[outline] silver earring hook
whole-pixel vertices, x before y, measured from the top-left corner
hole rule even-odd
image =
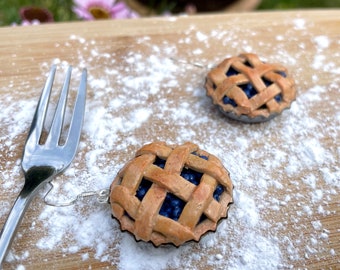
[[[109,189],[104,189],[96,191],[89,191],[78,194],[75,198],[70,200],[71,201],[59,202],[52,202],[47,199],[49,193],[53,190],[54,186],[52,182],[49,182],[49,183],[51,187],[44,197],[44,203],[47,205],[55,207],[64,207],[73,205],[78,201],[84,198],[91,197],[96,197],[97,202],[100,203],[109,203]]]
[[[190,65],[200,68],[206,69],[210,69],[214,67],[214,65],[205,65],[201,63],[197,62],[191,62],[181,59],[176,58],[174,57],[170,57],[171,60],[179,63],[184,64]]]

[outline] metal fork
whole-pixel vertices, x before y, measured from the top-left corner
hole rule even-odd
[[[61,136],[64,124],[64,117],[72,69],[72,67],[68,68],[66,76],[48,135],[44,143],[41,142],[43,132],[43,128],[47,113],[50,96],[56,70],[56,65],[52,67],[43,90],[36,109],[23,153],[22,162],[22,168],[25,178],[25,183],[13,206],[0,234],[0,267],[10,247],[18,227],[29,204],[33,198],[42,187],[54,177],[66,169],[74,159],[80,138],[81,131],[85,108],[86,93],[87,73],[86,69],[83,69],[80,84],[74,105],[72,118],[66,136],[65,142],[61,142]]]

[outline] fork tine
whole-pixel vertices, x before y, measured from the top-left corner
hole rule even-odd
[[[70,80],[72,71],[72,67],[70,65],[67,70],[66,76],[60,95],[57,107],[55,111],[51,127],[47,138],[45,144],[48,145],[52,143],[56,145],[58,144],[60,136],[62,129],[66,105],[69,88]]]
[[[78,92],[73,111],[73,113],[69,129],[69,132],[64,145],[67,149],[67,153],[75,155],[76,151],[80,138],[83,121],[85,112],[86,90],[87,82],[87,70],[84,68],[82,72],[82,75],[79,87]]]
[[[56,66],[52,65],[51,69],[40,97],[36,110],[34,115],[29,133],[28,139],[32,140],[33,139],[35,144],[39,144],[39,142],[42,132],[45,119],[48,107],[51,91],[55,75],[56,70]]]

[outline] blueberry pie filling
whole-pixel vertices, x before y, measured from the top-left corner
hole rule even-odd
[[[250,99],[258,93],[253,84],[249,83],[245,84],[242,84],[238,85],[244,92],[246,95],[248,99]],[[223,103],[232,105],[233,107],[237,107],[237,105],[235,101],[231,98],[225,95],[223,98]],[[226,73],[226,76],[229,77],[234,76],[240,74],[239,72],[232,67],[230,67]],[[266,86],[267,87],[269,87],[273,82],[263,77],[262,80]],[[274,97],[275,101],[279,103],[280,102],[282,101],[282,97],[281,93],[279,94],[278,94]],[[276,72],[279,74],[283,77],[286,77],[286,73],[282,71],[283,72]],[[249,63],[245,63],[246,67],[251,65]],[[215,84],[215,88],[216,90],[216,86]]]
[[[175,195],[171,193],[167,193],[164,201],[159,212],[160,215],[167,217],[176,221],[178,220],[181,214],[186,203]],[[203,173],[197,172],[189,168],[183,168],[183,169],[180,175],[185,179],[195,185],[199,185]],[[145,195],[151,187],[152,183],[144,178],[143,178],[136,192],[136,196],[141,202]],[[219,201],[220,197],[224,190],[224,188],[222,185],[218,184],[213,194],[213,198],[217,201]],[[157,157],[153,164],[163,169],[166,161],[161,159]],[[206,219],[206,215],[201,215],[200,222]],[[208,156],[199,156],[203,159],[208,160]]]

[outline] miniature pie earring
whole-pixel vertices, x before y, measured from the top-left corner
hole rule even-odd
[[[232,195],[233,186],[228,172],[218,158],[207,152],[199,149],[197,145],[189,142],[175,147],[169,146],[162,142],[155,142],[144,146],[137,152],[135,157],[124,166],[112,183],[110,191],[110,202],[113,216],[120,222],[121,229],[131,232],[137,240],[150,241],[156,246],[170,243],[178,246],[190,240],[198,241],[202,235],[209,231],[214,231],[220,219],[227,216],[229,204],[233,202]]]
[[[262,62],[257,55],[249,53],[245,53],[238,56],[225,59],[208,73],[205,84],[207,96],[211,97],[212,100],[227,117],[240,121],[248,123],[254,123],[267,121],[273,118],[289,107],[296,97],[296,92],[294,80],[288,73],[286,68],[278,64],[271,64]]]

